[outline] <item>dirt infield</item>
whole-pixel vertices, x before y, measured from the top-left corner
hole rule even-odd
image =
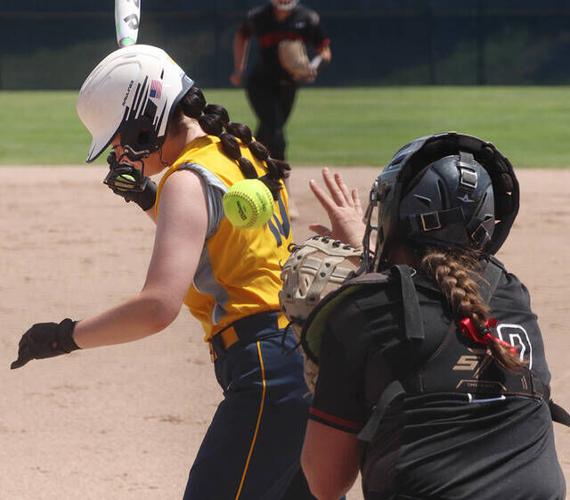
[[[184,310],[168,331],[136,343],[76,353],[52,360],[34,362],[15,372],[7,368],[15,356],[19,337],[32,323],[82,317],[101,311],[138,291],[143,283],[153,241],[153,226],[134,205],[127,205],[100,183],[105,171],[102,167],[12,168],[0,167],[1,252],[0,313],[2,328],[0,358],[2,396],[0,400],[0,497],[4,500],[59,500],[63,499],[148,500],[181,498],[190,464],[221,395],[198,324]],[[519,171],[522,190],[521,214],[500,257],[531,289],[534,309],[539,315],[553,378],[553,393],[558,402],[570,407],[570,347],[567,315],[570,292],[570,267],[567,261],[570,244],[570,170]],[[297,242],[308,235],[307,223],[327,220],[307,190],[308,179],[320,176],[318,169],[295,169],[291,189],[303,216],[293,225]],[[566,477],[570,479],[570,431],[556,425],[557,446]],[[362,168],[346,169],[347,180],[358,187],[365,198],[375,171]],[[362,498],[357,485],[348,497],[353,500]]]

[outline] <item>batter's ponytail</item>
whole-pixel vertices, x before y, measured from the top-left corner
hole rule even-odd
[[[220,105],[208,104],[201,90],[196,87],[192,87],[180,102],[174,116],[174,120],[180,120],[180,114],[197,120],[200,126],[207,134],[219,137],[224,154],[238,163],[240,170],[246,179],[258,179],[258,173],[250,160],[242,156],[240,144],[248,148],[254,157],[265,165],[267,173],[259,178],[270,190],[275,200],[276,200],[282,188],[281,180],[287,178],[290,172],[290,166],[285,162],[271,158],[269,152],[265,146],[259,142],[254,140],[250,128],[243,124],[231,122],[227,110]]]
[[[475,255],[461,251],[444,251],[436,249],[428,249],[425,255],[421,258],[420,269],[435,280],[451,307],[453,313],[459,324],[460,331],[471,340],[484,345],[489,349],[492,356],[505,367],[510,370],[517,370],[525,365],[514,348],[491,334],[490,330],[493,320],[489,319],[490,309],[481,296],[479,286],[475,278],[480,272],[480,264]]]

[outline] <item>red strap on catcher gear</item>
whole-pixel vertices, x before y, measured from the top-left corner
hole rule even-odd
[[[497,320],[493,318],[488,319],[485,323],[485,328],[481,333],[476,327],[471,318],[464,318],[458,322],[462,333],[468,337],[474,342],[488,346],[493,342],[499,344],[508,350],[515,357],[519,355],[518,351],[515,347],[493,335],[490,331],[497,326]]]

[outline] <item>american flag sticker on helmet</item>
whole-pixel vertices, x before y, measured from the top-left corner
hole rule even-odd
[[[161,95],[162,89],[162,83],[158,80],[151,80],[150,92],[149,94],[151,98],[159,99]]]

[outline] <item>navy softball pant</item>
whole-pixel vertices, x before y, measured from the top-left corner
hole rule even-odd
[[[220,348],[216,349],[215,371],[217,379],[224,392],[224,399],[219,405],[193,464],[183,500],[298,500],[313,499],[300,468],[300,459],[310,399],[302,374],[302,359],[295,347],[295,338],[291,331],[279,330],[277,326],[277,313],[264,313],[241,320],[233,324],[240,340],[226,350]]]

